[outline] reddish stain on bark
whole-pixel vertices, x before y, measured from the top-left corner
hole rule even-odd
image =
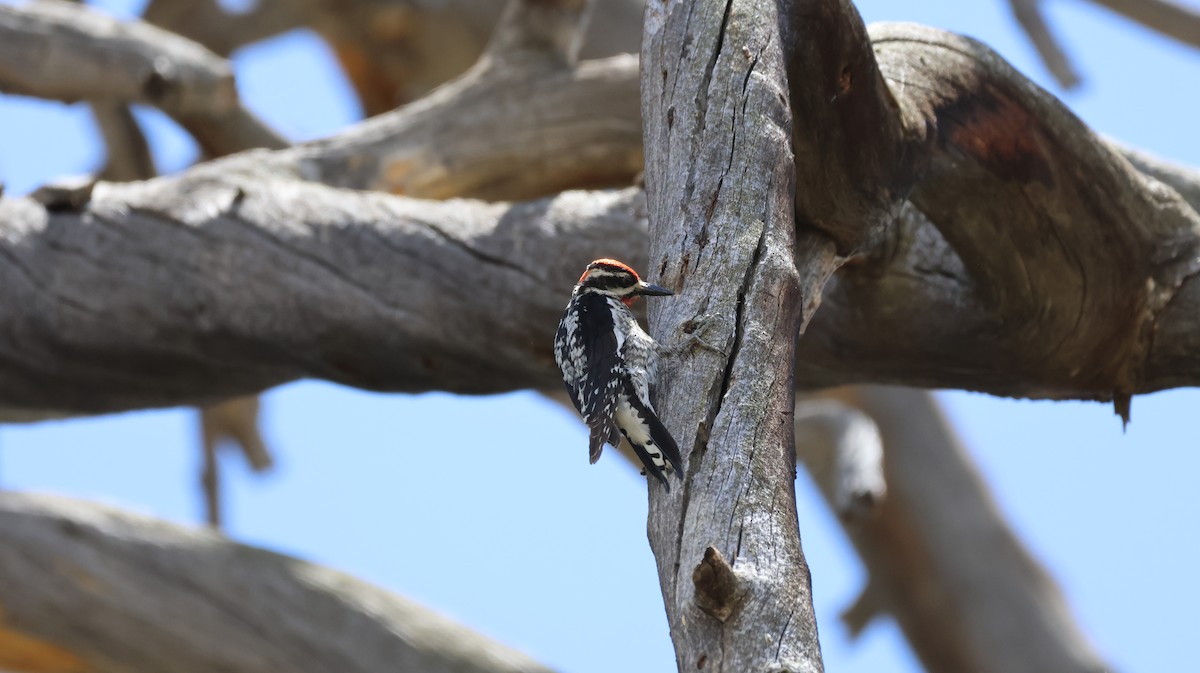
[[[991,86],[981,85],[975,90],[960,97],[937,111],[939,131],[943,143],[974,159],[1000,178],[1023,183],[1037,182],[1048,188],[1054,187],[1054,180],[1048,144],[1040,132],[1038,119],[1011,97]]]

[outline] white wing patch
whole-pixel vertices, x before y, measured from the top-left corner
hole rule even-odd
[[[666,468],[667,464],[662,452],[653,440],[649,426],[639,413],[622,397],[618,403],[615,415],[615,419],[618,426],[625,434],[630,443],[643,447],[657,468]]]

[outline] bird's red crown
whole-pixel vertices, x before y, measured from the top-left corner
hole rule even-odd
[[[620,261],[609,258],[600,258],[589,263],[580,277],[578,282],[582,282],[592,270],[603,267],[608,267],[625,271],[633,275],[636,280],[640,280],[640,277],[634,269]]]

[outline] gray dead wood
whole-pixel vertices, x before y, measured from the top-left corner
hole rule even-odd
[[[188,40],[139,22],[124,22],[72,3],[49,0],[13,7],[0,5],[0,90],[71,102],[88,99],[146,103],[181,113],[221,113],[236,105],[237,97],[232,72],[227,62]]]
[[[541,27],[557,35],[525,44],[519,35],[526,29],[520,20],[498,25],[492,49],[465,73],[418,101],[371,119],[336,136],[279,153],[252,159],[268,167],[334,186],[383,191],[424,198],[470,197],[511,200],[550,196],[564,189],[626,186],[642,169],[641,129],[638,105],[637,60],[633,54],[577,63],[581,5]],[[627,1],[605,5],[592,22],[605,30],[592,29],[593,52],[607,52],[630,43],[611,36],[628,12]],[[499,13],[499,4],[472,0],[446,5],[446,21],[471,23]],[[396,11],[421,26],[425,12],[402,10],[405,3],[394,0],[351,2],[345,11]],[[505,56],[510,47],[520,56]],[[558,10],[539,8],[534,2],[535,12]]]
[[[1095,4],[1105,7],[1154,31],[1188,45],[1200,48],[1200,12],[1168,0],[1090,0]],[[1037,50],[1040,58],[1060,86],[1067,89],[1075,87],[1080,81],[1080,77],[1070,58],[1059,42],[1043,13],[1043,0],[1009,0],[1009,5],[1015,17]]]
[[[870,579],[858,601],[843,615],[853,632],[859,633],[872,618],[885,614],[895,618],[927,671],[934,673],[977,671],[1037,673],[1097,673],[1111,671],[1080,632],[1056,583],[1018,540],[997,509],[987,489],[931,396],[918,390],[862,385],[837,391],[833,396],[873,418],[885,443],[884,462],[887,495],[870,515],[844,521],[845,529],[869,571]],[[837,445],[809,432],[797,417],[798,451],[804,459],[818,465],[830,462]],[[813,473],[826,499],[835,504],[839,496],[833,476],[818,469]]]
[[[207,311],[198,310],[190,298],[216,288],[198,289],[185,266],[159,266],[156,261],[140,264],[139,270],[156,269],[154,273],[145,273],[148,282],[130,282],[122,286],[127,295],[114,303],[113,312],[93,317],[73,342],[56,331],[61,314],[73,314],[66,302],[78,295],[92,301],[89,284],[71,286],[81,280],[76,271],[72,279],[57,279],[52,287],[71,290],[64,297],[44,296],[30,307],[42,317],[7,313],[2,318],[5,331],[19,324],[37,328],[25,333],[50,361],[58,357],[50,375],[36,379],[41,385],[75,389],[79,377],[92,380],[86,388],[94,399],[86,404],[93,409],[114,383],[116,389],[128,388],[129,379],[145,378],[139,394],[119,400],[118,408],[166,404],[164,397],[194,400],[210,399],[214,394],[213,376],[200,376],[196,381],[174,380],[162,390],[154,385],[160,355],[174,347],[199,350],[184,355],[165,353],[166,361],[178,356],[201,370],[221,366],[213,363],[232,352],[249,359],[255,350],[264,348],[260,331],[240,332],[259,336],[225,341],[223,347],[209,353],[208,346],[230,336],[227,326],[249,320],[257,324],[281,322],[291,330],[329,333],[340,325],[335,309],[346,294],[356,301],[365,301],[373,286],[364,290],[352,288],[339,276],[337,264],[350,260],[350,278],[384,273],[394,284],[396,268],[413,263],[401,250],[373,251],[377,259],[395,253],[395,258],[378,262],[382,268],[365,273],[355,267],[355,235],[369,239],[373,229],[390,230],[407,227],[391,208],[403,210],[411,205],[402,199],[377,198],[384,205],[382,212],[373,210],[376,198],[313,187],[297,179],[299,163],[294,159],[306,149],[292,153],[251,155],[221,166],[243,166],[230,172],[230,182],[223,183],[212,176],[223,169],[212,166],[194,171],[178,181],[150,183],[143,194],[114,192],[110,186],[100,184],[93,198],[101,203],[84,203],[83,213],[63,210],[64,202],[42,204],[25,201],[3,201],[0,221],[8,251],[30,256],[18,260],[37,261],[46,250],[75,245],[75,255],[62,258],[78,264],[94,263],[93,274],[125,273],[111,260],[138,259],[138,237],[171,228],[177,215],[191,213],[190,228],[178,227],[177,238],[166,237],[162,245],[182,247],[168,261],[221,251],[227,256],[236,256],[234,249],[245,248],[243,260],[259,265],[264,258],[276,267],[252,277],[234,269],[219,289],[237,288],[240,298]],[[879,245],[840,274],[802,342],[801,366],[810,368],[809,384],[816,385],[822,381],[865,380],[873,377],[935,384],[939,381],[963,382],[978,378],[984,386],[994,385],[998,370],[1016,363],[1024,368],[1018,375],[1001,372],[1011,394],[1066,396],[1080,394],[1080,388],[1042,379],[1035,365],[992,357],[1006,337],[991,324],[978,322],[978,315],[988,313],[977,305],[980,300],[960,258],[939,231],[913,207],[904,208],[902,224]],[[597,247],[608,245],[617,257],[627,248],[629,259],[644,269],[646,240],[636,193],[619,195],[629,207],[588,209],[562,214],[562,219],[545,218],[546,226],[528,226],[527,214],[536,221],[539,208],[548,212],[564,206],[561,199],[507,209],[471,202],[458,202],[428,217],[430,222],[445,222],[449,234],[442,244],[449,249],[461,243],[505,259],[514,249],[521,251],[515,260],[543,265],[549,257],[556,277],[544,283],[511,286],[516,291],[524,291],[519,303],[496,305],[494,314],[507,311],[510,320],[514,309],[552,326],[563,301],[561,287],[568,287],[580,264],[590,258]],[[1193,283],[1185,282],[1180,293],[1157,318],[1158,334],[1148,358],[1143,389],[1196,381],[1197,344],[1193,342],[1195,309],[1184,310],[1194,298]],[[554,377],[549,358],[531,359],[524,354],[502,351],[498,357],[524,360],[531,369],[490,376],[493,386],[537,386]],[[134,325],[157,313],[150,326],[158,327],[157,319],[178,320],[173,328],[124,343],[110,331],[116,316],[125,315]],[[312,341],[317,346],[301,354],[288,375],[322,376],[327,369],[312,363],[327,357],[337,358],[337,349],[321,350],[319,338]],[[22,268],[12,264],[0,265],[8,275],[4,280],[6,290],[26,297],[51,269],[43,269],[33,276],[36,281],[32,287],[21,275]],[[468,255],[449,258],[451,264],[481,273],[485,283],[505,283],[505,270],[490,276],[491,266],[483,258]],[[91,245],[90,236],[104,232],[106,227],[118,233],[129,232],[122,241],[118,235],[110,236],[104,256],[91,259],[78,253],[80,246]],[[285,245],[273,245],[274,228],[260,229],[262,222],[299,217],[298,236],[285,236]],[[973,358],[946,363],[937,345],[957,343],[956,334],[975,350]],[[1130,190],[1162,197],[1156,208],[1166,210],[1179,208],[1168,190],[1132,179]],[[10,342],[12,351],[2,360],[6,375],[0,378],[9,382],[9,373],[22,367],[25,342]],[[1172,175],[1134,163],[1183,194],[1187,183],[1186,170]],[[392,389],[406,389],[407,373],[389,370],[373,384]],[[274,295],[279,279],[268,274],[271,270],[282,276],[306,274],[315,278],[309,287],[291,280],[281,295]],[[896,365],[878,354],[880,334],[902,334],[901,343],[882,344],[884,348],[896,347]],[[829,350],[815,358],[802,347],[824,331]],[[122,357],[116,370],[97,372],[90,365],[107,357],[113,349]],[[243,209],[224,209],[224,203],[257,204],[260,214],[246,218]],[[306,240],[305,229],[309,236],[321,241],[292,255],[286,245]],[[315,249],[331,256],[317,258],[332,265],[334,269],[319,269],[320,265],[302,254]],[[531,335],[525,337],[532,348],[548,348],[549,335]],[[911,65],[897,58],[898,68],[891,73],[893,89]],[[839,292],[853,292],[857,300],[838,305],[829,298]],[[936,69],[942,56],[954,56],[954,48],[927,53]],[[567,241],[574,241],[587,250],[579,259],[570,258]],[[572,194],[562,198],[583,203],[606,195]],[[111,217],[108,225],[94,225],[99,221],[90,210],[96,207]],[[222,235],[244,228],[244,238],[221,243]],[[292,312],[319,316],[313,323],[286,317]],[[585,238],[588,226],[599,226],[599,233],[613,238]],[[147,199],[154,202],[148,213],[128,207]],[[989,63],[982,59],[970,65],[982,72],[991,72]],[[454,318],[443,325],[443,334],[456,334]],[[346,185],[359,184],[373,174],[366,170]],[[201,338],[176,338],[201,326]],[[952,323],[945,333],[938,331],[938,320]],[[170,286],[183,278],[182,291],[170,292]],[[383,331],[405,326],[402,322],[384,324]],[[1067,137],[1078,139],[1080,126],[1067,131]],[[386,140],[390,128],[376,127],[376,132]],[[927,343],[921,340],[923,328],[935,337]],[[865,321],[863,313],[876,310],[880,316]],[[371,144],[361,137],[358,152],[364,152]],[[414,385],[436,386],[431,376]],[[428,282],[432,292],[444,290],[446,286]],[[452,115],[441,109],[448,125],[456,122]],[[153,214],[166,210],[173,216],[160,219]],[[338,253],[337,246],[348,243],[351,251]],[[289,300],[277,305],[268,300],[281,296]],[[11,294],[0,305],[21,307],[11,302]],[[147,294],[147,284],[164,284]],[[1083,396],[1097,395],[1095,389],[1083,389]],[[460,216],[472,224],[462,228],[458,224]],[[461,216],[446,214],[461,205]],[[967,212],[961,218],[969,223],[973,213]],[[269,192],[279,192],[274,198],[261,198]],[[1004,316],[1000,309],[988,309],[994,315]],[[189,236],[199,230],[211,236]],[[486,219],[501,211],[506,217]],[[607,222],[608,229],[595,224],[597,220]],[[559,224],[580,224],[579,230]],[[536,100],[525,100],[521,103],[536,106]],[[1094,142],[1089,133],[1084,134],[1085,142]],[[111,280],[97,287],[112,287]],[[484,226],[472,229],[478,219]],[[99,344],[86,342],[94,336]],[[319,217],[315,211],[329,211]],[[567,78],[568,86],[577,80]],[[503,137],[503,130],[492,134]],[[72,240],[60,237],[81,236]],[[504,232],[515,233],[507,239]],[[261,216],[265,209],[271,216]],[[489,350],[487,357],[497,356]]]
[[[138,21],[123,22],[76,4],[51,0],[12,7],[0,6],[0,91],[70,102],[85,100],[107,103],[142,103],[159,107],[194,135],[207,154],[217,157],[251,147],[282,148],[287,144],[240,105],[230,64],[192,41]]]
[[[90,104],[91,112],[104,143],[106,154],[105,162],[97,174],[101,180],[126,181],[148,179],[157,173],[147,140],[128,105],[124,103],[108,101]]]
[[[384,191],[423,198],[474,197],[488,199],[517,199],[547,196],[567,188],[628,186],[642,167],[641,128],[637,110],[637,58],[629,55],[581,63],[576,67],[548,55],[539,68],[511,67],[511,62],[484,60],[463,76],[404,108],[372,119],[330,139],[301,146],[277,158],[304,177],[337,186]]]
[[[0,642],[25,646],[1,648],[0,665],[24,664],[30,670],[87,670],[102,673],[177,672],[228,670],[244,673],[311,672],[375,673],[390,670],[448,673],[550,673],[547,668],[522,655],[404,599],[340,573],[292,558],[231,542],[217,534],[179,526],[97,505],[56,497],[6,493],[0,501],[0,594],[4,617],[0,625]]]
[[[97,185],[82,212],[55,210],[30,199],[0,199],[2,299],[6,356],[1,359],[0,406],[99,412],[159,405],[203,404],[303,377],[323,378],[369,389],[476,393],[559,386],[548,343],[562,308],[562,293],[598,248],[645,249],[645,225],[639,218],[640,192],[568,193],[549,200],[513,205],[468,201],[434,202],[337,189],[249,170],[250,163],[232,161],[198,166],[179,176],[138,183]],[[572,245],[548,255],[545,240],[572,240]]]
[[[1200,48],[1200,11],[1183,3],[1167,0],[1090,0],[1095,4],[1105,7],[1154,31],[1188,45]]]
[[[780,22],[774,2],[734,1],[727,3],[653,2],[647,9],[642,55],[642,105],[651,245],[647,276],[677,293],[650,306],[651,333],[671,351],[656,404],[685,456],[685,474],[670,493],[651,487],[649,535],[656,559],[679,670],[752,671],[822,671],[808,569],[800,545],[795,509],[792,364],[795,337],[803,319],[802,298],[819,289],[833,268],[834,245],[824,240],[793,257],[797,233],[793,218],[795,175],[789,144],[792,133]]]
[[[32,405],[15,381],[33,374],[23,354],[37,347],[40,400],[56,399],[67,411],[110,410],[209,401],[295,376],[323,376],[332,369],[319,353],[306,353],[289,367],[217,388],[212,379],[236,363],[220,363],[215,353],[176,354],[209,374],[161,388],[153,384],[155,368],[137,355],[210,344],[213,334],[269,335],[272,331],[244,328],[252,313],[267,324],[293,324],[301,307],[343,302],[336,281],[304,302],[277,301],[282,269],[227,270],[237,301],[218,302],[199,324],[181,295],[144,283],[93,279],[126,274],[118,260],[137,259],[143,246],[174,248],[165,261],[191,253],[206,258],[234,243],[160,225],[185,217],[206,234],[220,221],[277,227],[269,214],[249,219],[226,207],[241,188],[241,204],[268,203],[278,217],[338,223],[343,233],[373,217],[359,207],[382,197],[309,188],[302,175],[360,189],[378,183],[422,196],[465,192],[508,181],[510,191],[548,190],[570,172],[574,182],[613,166],[610,154],[586,151],[594,145],[623,146],[629,175],[640,157],[633,60],[619,58],[565,69],[562,76],[527,80],[523,108],[501,91],[486,97],[487,82],[466,78],[423,101],[322,142],[276,152],[248,153],[126,191],[99,186],[100,201],[74,213],[67,202],[0,201],[6,314],[0,323],[10,336],[0,389],[5,405]],[[926,91],[904,83],[922,57],[936,73],[942,62],[988,80],[991,91],[1012,91],[1055,126],[1035,136],[1058,146],[1059,162],[1091,166],[1110,188],[1045,192],[1041,183],[1005,182],[986,170],[960,171],[985,209],[943,187],[955,174],[944,167],[914,195],[932,211],[948,208],[958,217],[940,220],[963,251],[985,257],[996,231],[992,206],[1016,223],[1047,224],[1028,240],[1042,262],[1036,267],[1021,265],[1019,249],[1004,255],[1011,267],[992,262],[992,270],[1012,282],[1011,269],[1034,272],[1040,294],[989,291],[983,263],[978,280],[943,232],[910,204],[880,242],[837,274],[799,347],[800,385],[808,387],[871,381],[973,389],[1011,396],[1105,399],[1131,384],[1119,374],[1142,372],[1132,392],[1146,392],[1200,381],[1200,342],[1193,318],[1200,291],[1192,276],[1177,274],[1196,240],[1193,209],[1175,193],[1196,194],[1195,173],[1139,159],[1152,181],[1056,104],[985,52],[956,49],[960,37],[923,31],[915,39],[889,40],[880,53],[914,52],[880,64],[898,97]],[[424,386],[485,391],[557,385],[548,351],[553,325],[575,271],[515,294],[485,317],[482,324],[544,321],[529,350],[515,349],[504,380],[480,371],[475,385],[371,366],[370,388],[413,390]],[[633,210],[625,210],[622,236],[611,240],[579,236],[580,229],[535,228],[520,241],[525,264],[566,257],[576,264],[603,252],[645,265],[645,235]],[[1125,362],[1112,359],[1121,341],[1101,342],[1081,328],[1098,324],[1108,334],[1137,320],[1111,321],[1105,307],[1146,303],[1145,272],[1152,268],[1166,281],[1151,292],[1158,304],[1177,280],[1183,284],[1154,320],[1154,342],[1147,352],[1127,348]],[[1025,113],[966,128],[941,124],[943,154],[965,153],[953,139],[1002,141],[1005,130],[1039,128],[1038,118]],[[137,236],[108,236],[97,267],[86,262],[92,234],[107,226],[79,227],[100,206],[115,227]],[[560,119],[561,138],[582,137],[580,145],[505,143],[506,137],[534,137],[530,119]],[[441,207],[449,238],[431,254],[451,253],[459,236],[489,236],[458,231],[456,210],[469,220],[484,205],[456,201]],[[56,331],[57,321],[75,322],[81,315],[69,307],[71,297],[84,297],[102,312],[69,336]],[[115,326],[144,323],[147,315],[171,329],[133,341],[116,340]],[[159,264],[153,274],[169,287],[179,279],[208,297],[215,295],[182,267]],[[1095,262],[1062,245],[1033,245],[1059,227],[1067,227]],[[588,108],[609,110],[590,118],[598,132],[570,133],[572,112]],[[78,364],[108,361],[116,348],[133,375],[108,367],[101,378]],[[476,280],[490,287],[507,282],[500,265],[478,264]],[[404,268],[407,251],[378,251],[380,268]],[[1140,260],[1108,232],[1122,230],[1139,239]],[[254,267],[271,248],[268,236],[241,259]],[[332,236],[317,249],[326,262],[356,257],[332,248]],[[269,343],[242,342],[240,356],[277,349]],[[498,158],[472,172],[469,158],[477,152]],[[451,111],[461,102],[474,103],[462,109],[498,112],[485,118]],[[1081,282],[1102,266],[1106,270],[1084,296]],[[600,80],[615,87],[598,101],[590,86]],[[276,250],[270,253],[285,266],[304,263]],[[394,295],[399,302],[440,290],[430,285],[421,293]],[[125,297],[96,294],[97,287],[122,288]],[[482,345],[470,360],[493,360],[489,347]],[[442,310],[447,330],[462,318]],[[1010,198],[1027,188],[1042,200]],[[996,109],[1011,116],[1023,108],[1017,103]],[[15,300],[32,292],[40,300],[23,305]],[[513,209],[514,213],[538,212],[545,204]],[[996,245],[995,257],[1022,238]],[[1124,343],[1148,344],[1128,333]]]
[[[258,427],[258,398],[252,395],[232,398],[199,409],[199,435],[202,459],[199,482],[204,499],[207,522],[216,529],[221,528],[222,512],[219,464],[217,450],[221,442],[227,439],[239,448],[255,471],[265,471],[273,462]],[[155,176],[156,172],[144,134],[128,106],[124,103],[104,102],[90,105],[105,144],[106,160],[100,175],[102,179],[118,181],[146,180]]]
[[[369,117],[414,100],[451,78],[459,75],[476,63],[494,32],[506,3],[494,0],[290,0],[293,10],[301,14],[305,23],[319,32],[333,47],[360,96]],[[596,9],[587,31],[582,53],[586,59],[637,52],[643,0],[604,0]]]
[[[238,48],[305,25],[304,17],[297,7],[295,0],[256,0],[248,11],[240,13],[230,13],[216,0],[151,0],[142,14],[144,21],[203,45],[220,56],[227,57]]]
[[[255,471],[265,471],[273,463],[258,426],[259,403],[255,395],[233,398],[200,408],[199,439],[202,451],[201,488],[204,495],[208,523],[219,529],[222,521],[217,450],[220,443],[228,439],[241,451]],[[99,175],[102,179],[118,181],[149,180],[157,174],[146,139],[128,104],[117,101],[100,101],[90,105],[105,145],[106,161]],[[246,134],[237,123],[225,124],[220,117],[189,125],[207,156],[219,156],[258,147],[255,143],[268,142],[273,150],[284,145],[274,134]],[[195,7],[200,3],[184,3]]]
[[[869,415],[851,406],[831,398],[811,398],[797,402],[794,420],[798,458],[821,487],[831,508],[845,524],[873,515],[886,496],[887,486],[883,471],[883,442],[878,426]]]
[[[1042,0],[1009,0],[1009,4],[1014,16],[1035,47],[1043,63],[1061,87],[1070,89],[1078,85],[1080,81],[1079,75],[1048,24],[1042,11]]]
[[[858,362],[875,371],[870,377],[851,379],[943,386],[930,380],[902,381],[883,372],[913,358],[931,358],[975,371],[949,386],[1017,396],[1113,399],[1124,413],[1131,393],[1151,387],[1150,376],[1170,376],[1152,362],[1169,356],[1177,366],[1180,350],[1192,349],[1191,338],[1173,332],[1168,347],[1161,340],[1179,314],[1166,310],[1188,302],[1200,265],[1200,216],[1176,190],[1139,172],[1117,151],[1096,136],[1050,95],[1028,82],[983,45],[967,39],[916,25],[888,24],[872,27],[876,52],[905,130],[906,155],[918,155],[909,209],[892,237],[842,278],[858,277],[855,283],[839,283],[832,300],[859,308],[853,315],[872,323],[874,334],[890,336],[859,352]],[[881,270],[890,266],[927,269],[942,277],[917,314],[906,292],[862,297],[855,289],[875,284]],[[827,334],[833,341],[802,339],[802,359],[818,361],[817,349],[845,350],[866,325],[843,325]],[[833,383],[848,380],[805,371],[803,379]],[[992,372],[980,367],[982,352],[994,358]],[[1193,370],[1186,366],[1176,377],[1188,377]]]
[[[550,195],[567,188],[627,186],[641,169],[642,157],[637,102],[637,57],[628,55],[576,64],[586,11],[584,2],[513,2],[479,62],[460,77],[402,109],[377,117],[338,137],[298,148],[289,158],[304,177],[337,186],[370,189],[426,198],[474,197],[488,199],[524,199]]]

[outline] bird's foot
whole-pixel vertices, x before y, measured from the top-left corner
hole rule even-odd
[[[680,327],[685,336],[682,343],[674,349],[676,355],[686,350],[707,350],[718,354],[726,358],[730,357],[730,352],[706,339],[705,334],[711,332],[717,327],[709,316],[705,315],[697,318],[685,321]]]

